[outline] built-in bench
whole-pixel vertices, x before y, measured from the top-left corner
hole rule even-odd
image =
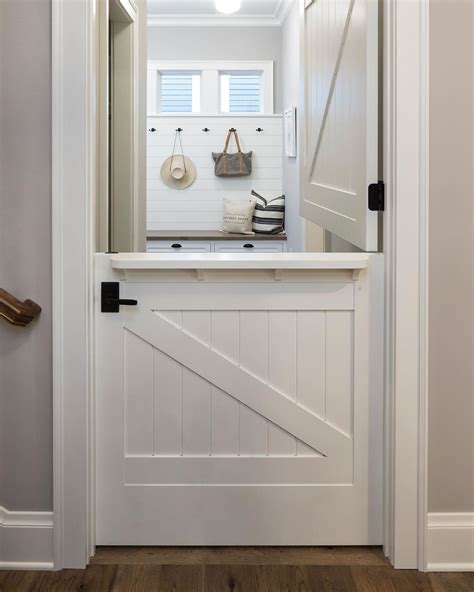
[[[287,252],[286,235],[273,235],[257,234],[253,235],[237,234],[229,234],[216,230],[208,231],[149,231],[147,237],[147,252],[155,253],[164,252],[201,253],[230,253],[247,252],[272,253]]]

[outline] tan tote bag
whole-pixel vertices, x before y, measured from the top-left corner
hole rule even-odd
[[[245,153],[242,152],[237,132],[233,127],[228,132],[223,152],[221,153],[212,153],[212,156],[215,163],[214,172],[217,177],[232,177],[249,176],[252,171],[252,151]],[[229,144],[232,134],[234,134],[238,152],[236,153],[228,153]]]

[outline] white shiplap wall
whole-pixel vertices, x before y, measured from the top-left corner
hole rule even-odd
[[[249,199],[251,188],[270,199],[282,195],[282,117],[277,115],[239,116],[152,116],[148,117],[148,129],[155,128],[157,132],[148,132],[147,175],[147,230],[209,230],[220,229],[222,224],[222,206],[224,197],[239,200]],[[238,178],[219,178],[214,176],[214,164],[211,153],[222,151],[227,130],[234,126],[238,131],[243,151],[253,151],[253,171],[251,176]],[[185,155],[192,159],[197,169],[197,178],[192,186],[184,190],[172,190],[161,181],[160,169],[164,160],[171,155],[175,130],[178,126],[184,130],[181,134]],[[257,132],[256,128],[263,128],[263,132]],[[207,127],[209,132],[201,131]],[[236,150],[234,143],[232,151]]]

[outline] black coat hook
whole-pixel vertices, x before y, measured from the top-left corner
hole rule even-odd
[[[153,127],[148,129],[150,130],[148,131],[152,132],[156,132],[157,131],[156,128]]]
[[[263,132],[264,131],[263,128],[260,127],[255,130],[258,132]]]
[[[206,127],[201,130],[204,132],[210,132],[210,129]]]
[[[180,127],[179,127],[174,131],[179,132],[185,131]]]

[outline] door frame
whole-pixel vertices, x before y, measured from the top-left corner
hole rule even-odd
[[[384,4],[384,176],[387,206],[384,215],[384,245],[386,257],[385,352],[384,551],[394,567],[426,570],[427,488],[428,254],[428,143],[429,9],[427,0],[387,0]],[[98,83],[95,73],[99,47],[98,0],[76,2],[52,1],[52,89],[53,369],[54,564],[54,568],[85,568],[94,551],[95,514],[94,369],[94,310],[93,285],[97,183],[97,131],[96,111]]]

